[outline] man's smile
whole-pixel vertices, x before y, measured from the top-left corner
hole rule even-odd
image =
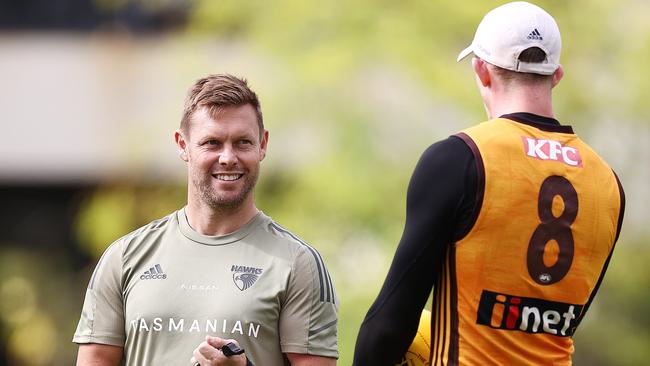
[[[227,174],[212,174],[212,177],[216,178],[217,180],[228,181],[233,181],[238,180],[244,175],[240,173],[229,173]]]

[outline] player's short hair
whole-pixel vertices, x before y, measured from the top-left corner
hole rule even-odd
[[[492,65],[498,76],[506,82],[515,82],[534,83],[548,81],[552,78],[552,75],[543,75],[535,73],[526,73],[513,71]],[[534,63],[542,63],[546,61],[547,57],[546,53],[540,47],[530,47],[521,52],[518,58],[519,62]]]
[[[237,107],[249,104],[255,109],[260,136],[262,138],[264,131],[263,117],[259,100],[257,94],[248,87],[247,80],[227,74],[213,74],[197,80],[189,90],[185,99],[183,114],[180,125],[181,130],[188,135],[192,116],[195,111],[202,107],[207,108],[210,115],[214,116],[221,110],[228,107]]]

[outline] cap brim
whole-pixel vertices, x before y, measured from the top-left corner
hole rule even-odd
[[[472,45],[469,46],[460,52],[457,58],[457,62],[459,62],[465,58],[473,52],[472,47]]]

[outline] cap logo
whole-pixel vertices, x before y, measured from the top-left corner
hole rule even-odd
[[[535,28],[528,36],[527,39],[536,40],[543,40],[543,38],[539,31]]]

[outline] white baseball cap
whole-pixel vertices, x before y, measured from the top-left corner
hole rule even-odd
[[[540,7],[527,2],[518,1],[505,4],[494,9],[485,15],[477,29],[472,43],[458,55],[457,62],[462,60],[471,53],[489,63],[502,68],[518,72],[551,75],[560,67],[561,38],[559,29],[553,17]],[[522,62],[518,59],[521,52],[532,47],[538,47],[544,51],[547,57],[543,63],[532,63]]]

